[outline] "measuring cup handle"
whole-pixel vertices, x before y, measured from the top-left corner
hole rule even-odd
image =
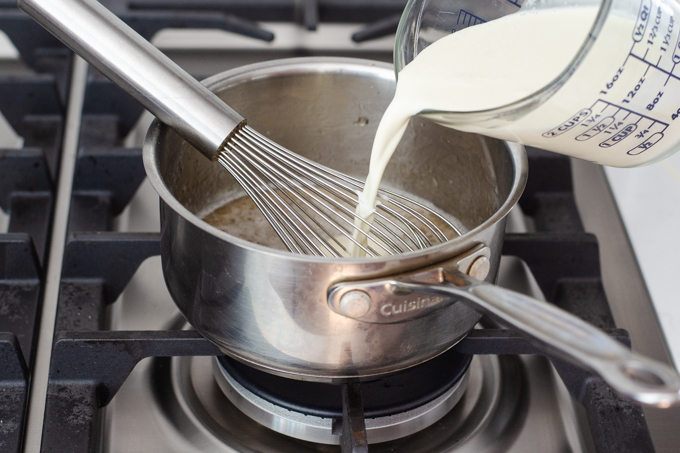
[[[176,130],[188,141],[210,159],[219,150],[227,138],[245,120],[209,90],[99,3],[93,0],[18,0],[18,6],[75,52],[81,56],[134,98],[163,122]]]
[[[600,330],[554,305],[487,283],[477,282],[466,290],[472,296],[468,299],[477,308],[496,319],[521,331],[549,347],[558,356],[572,362],[579,362],[597,373],[618,392],[636,401],[659,407],[667,407],[680,404],[680,377],[676,371],[667,365],[643,356],[632,351]]]

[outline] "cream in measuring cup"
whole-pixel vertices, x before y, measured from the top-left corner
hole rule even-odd
[[[642,0],[637,16],[610,12],[591,48],[575,71],[557,91],[528,113],[477,121],[465,121],[461,113],[494,109],[527,98],[555,81],[577,56],[599,12],[599,6],[581,6],[523,11],[464,29],[440,39],[426,48],[399,73],[395,96],[382,118],[373,145],[368,178],[357,211],[358,215],[370,219],[382,175],[412,116],[420,114],[453,128],[531,145],[606,165],[625,167],[642,165],[668,155],[680,141],[680,120],[673,124],[680,114],[680,23],[676,22],[677,13],[664,1]]]

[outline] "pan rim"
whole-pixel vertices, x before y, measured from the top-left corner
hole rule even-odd
[[[441,257],[452,255],[449,251],[458,249],[501,221],[519,201],[526,184],[528,173],[528,159],[523,145],[504,141],[513,169],[513,177],[512,186],[507,197],[495,212],[483,222],[465,233],[448,241],[425,249],[389,256],[357,258],[344,258],[322,257],[296,254],[288,251],[274,249],[247,241],[227,233],[209,224],[196,216],[180,203],[169,190],[158,170],[157,145],[159,140],[170,128],[155,118],[146,135],[143,147],[143,163],[150,182],[164,203],[187,221],[212,236],[246,250],[262,254],[299,262],[326,265],[367,265],[375,269],[376,265],[400,264],[406,261],[419,261],[424,258],[429,262],[441,261]],[[358,71],[394,80],[394,72],[391,64],[365,59],[338,57],[303,57],[296,58],[272,60],[240,67],[214,75],[202,81],[205,86],[214,91],[232,86],[264,76],[270,77],[298,72],[311,73]]]

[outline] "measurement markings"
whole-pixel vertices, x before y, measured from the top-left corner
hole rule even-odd
[[[627,125],[621,129],[614,135],[610,138],[603,142],[599,143],[599,147],[605,148],[609,148],[617,144],[631,135],[637,128],[637,123],[632,123]],[[605,133],[609,133],[606,130]]]
[[[629,51],[629,53],[623,63],[622,67],[625,66],[629,58],[633,53],[635,47],[637,43],[638,42],[634,41]]]
[[[630,137],[643,141],[628,151],[627,155],[637,155],[648,150],[661,140],[664,136],[664,132],[669,124],[654,119],[647,116],[607,102],[600,99],[595,103],[600,102],[606,104],[605,109],[611,107],[608,118],[615,117],[623,111],[627,115],[600,132],[609,136],[609,138],[601,142],[598,146],[605,149],[610,148],[622,142]],[[574,139],[581,141],[595,137],[599,133],[593,128]],[[632,115],[638,119],[636,121],[623,125],[624,121]],[[644,137],[651,132],[652,136]],[[610,111],[616,109],[613,113]]]
[[[671,76],[669,75],[666,80],[663,86],[665,87],[670,79],[671,79]],[[670,72],[672,73],[675,69],[676,65],[675,62]]]
[[[628,151],[627,154],[632,156],[638,155],[652,147],[664,137],[664,134],[661,132],[656,132],[646,140],[642,143]]]
[[[660,128],[661,137],[668,124],[642,114],[603,100],[599,99],[589,108],[583,109],[575,114],[560,125],[542,134],[544,138],[553,138],[571,131],[575,131],[583,126],[586,130],[580,129],[581,133],[573,138],[580,142],[589,140],[600,134],[610,137],[598,144],[602,148],[609,148],[621,142],[636,132],[642,120],[649,122],[649,126],[635,136],[637,138],[643,138],[653,127]],[[593,115],[598,103],[602,104],[599,112]],[[647,149],[654,144],[645,142]],[[631,117],[631,123],[626,121]],[[621,119],[620,115],[624,115]]]
[[[482,18],[471,13],[461,9],[456,23],[457,25],[461,25],[461,23],[467,26],[471,26],[487,22]]]
[[[653,123],[657,123],[661,124],[665,127],[668,127],[668,123],[663,122],[650,117],[645,115],[628,109],[612,103],[600,99],[595,103],[600,102],[607,104],[607,108],[608,106],[614,107],[618,109],[614,115],[618,114],[618,112],[622,110],[628,112],[628,115],[633,114],[653,122]]]
[[[661,72],[666,74],[670,77],[680,80],[680,77],[677,76],[650,62],[645,60],[642,58],[633,54],[630,54],[630,55],[648,65],[648,69],[649,71],[649,67],[653,67]]]
[[[614,123],[615,119],[612,115],[604,118],[585,132],[574,138],[578,141],[583,141],[588,140],[594,137],[607,129],[610,125]]]

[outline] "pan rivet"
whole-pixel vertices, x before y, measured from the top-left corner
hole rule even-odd
[[[371,305],[371,298],[366,292],[359,290],[350,290],[341,297],[339,305],[340,312],[344,315],[353,318],[358,318],[363,316],[368,313]]]
[[[468,270],[468,275],[478,280],[484,280],[488,276],[490,269],[490,260],[485,256],[480,256],[471,264]]]

